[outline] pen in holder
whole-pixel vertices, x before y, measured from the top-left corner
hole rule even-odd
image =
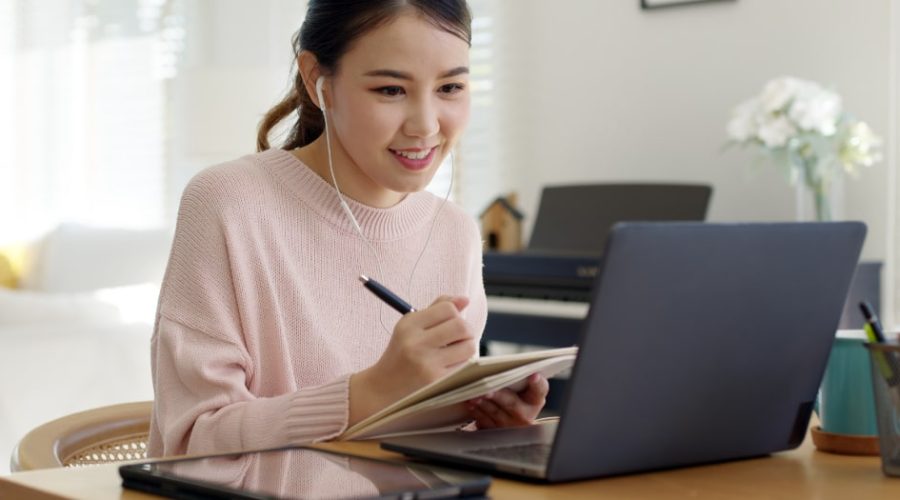
[[[885,475],[892,476],[900,476],[900,345],[884,343],[865,343],[870,355],[870,362],[876,407],[876,418],[879,438],[880,452],[882,459],[882,469]]]

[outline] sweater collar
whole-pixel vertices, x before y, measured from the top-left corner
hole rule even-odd
[[[256,155],[263,167],[280,180],[282,185],[297,196],[301,202],[321,217],[344,231],[357,234],[352,223],[341,207],[339,199],[333,186],[327,182],[289,151],[275,148],[261,152]],[[408,194],[404,199],[395,205],[387,208],[377,208],[366,205],[344,196],[345,201],[356,218],[365,237],[373,241],[397,239],[413,232],[430,221],[436,207],[437,198],[430,193],[423,191]]]

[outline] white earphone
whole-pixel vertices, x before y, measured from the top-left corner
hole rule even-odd
[[[325,103],[322,90],[324,83],[324,76],[319,76],[316,82],[315,87],[320,109],[325,110]]]
[[[349,206],[346,202],[339,188],[334,171],[328,119],[323,91],[325,76],[319,76],[315,86],[320,108],[322,112],[324,120],[329,169],[331,177],[342,208],[352,223],[357,232],[364,241],[369,242],[362,233],[362,229]]]

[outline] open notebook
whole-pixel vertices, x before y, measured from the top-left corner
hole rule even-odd
[[[468,400],[504,388],[509,388],[516,391],[524,389],[528,376],[539,372],[548,378],[573,366],[577,353],[577,347],[562,348],[472,359],[442,378],[414,392],[346,430],[338,439],[366,439],[385,436],[442,429],[467,422],[470,418],[464,404]]]

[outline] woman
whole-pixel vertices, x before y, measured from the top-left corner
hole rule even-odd
[[[481,241],[475,222],[456,206],[423,191],[467,124],[469,114],[468,59],[471,32],[469,12],[464,0],[310,0],[305,21],[294,41],[297,63],[295,85],[288,96],[265,116],[258,135],[259,153],[204,170],[189,183],[182,198],[176,235],[160,298],[152,346],[155,401],[148,455],[213,453],[286,446],[334,438],[346,428],[443,375],[474,355],[487,315],[481,273]],[[504,390],[468,404],[478,428],[528,424],[541,411],[547,391],[547,380],[534,375],[521,393]],[[401,317],[365,290],[356,278],[365,273],[404,295],[414,306],[432,304]],[[282,149],[269,149],[268,134],[276,124],[297,111],[298,116]]]

